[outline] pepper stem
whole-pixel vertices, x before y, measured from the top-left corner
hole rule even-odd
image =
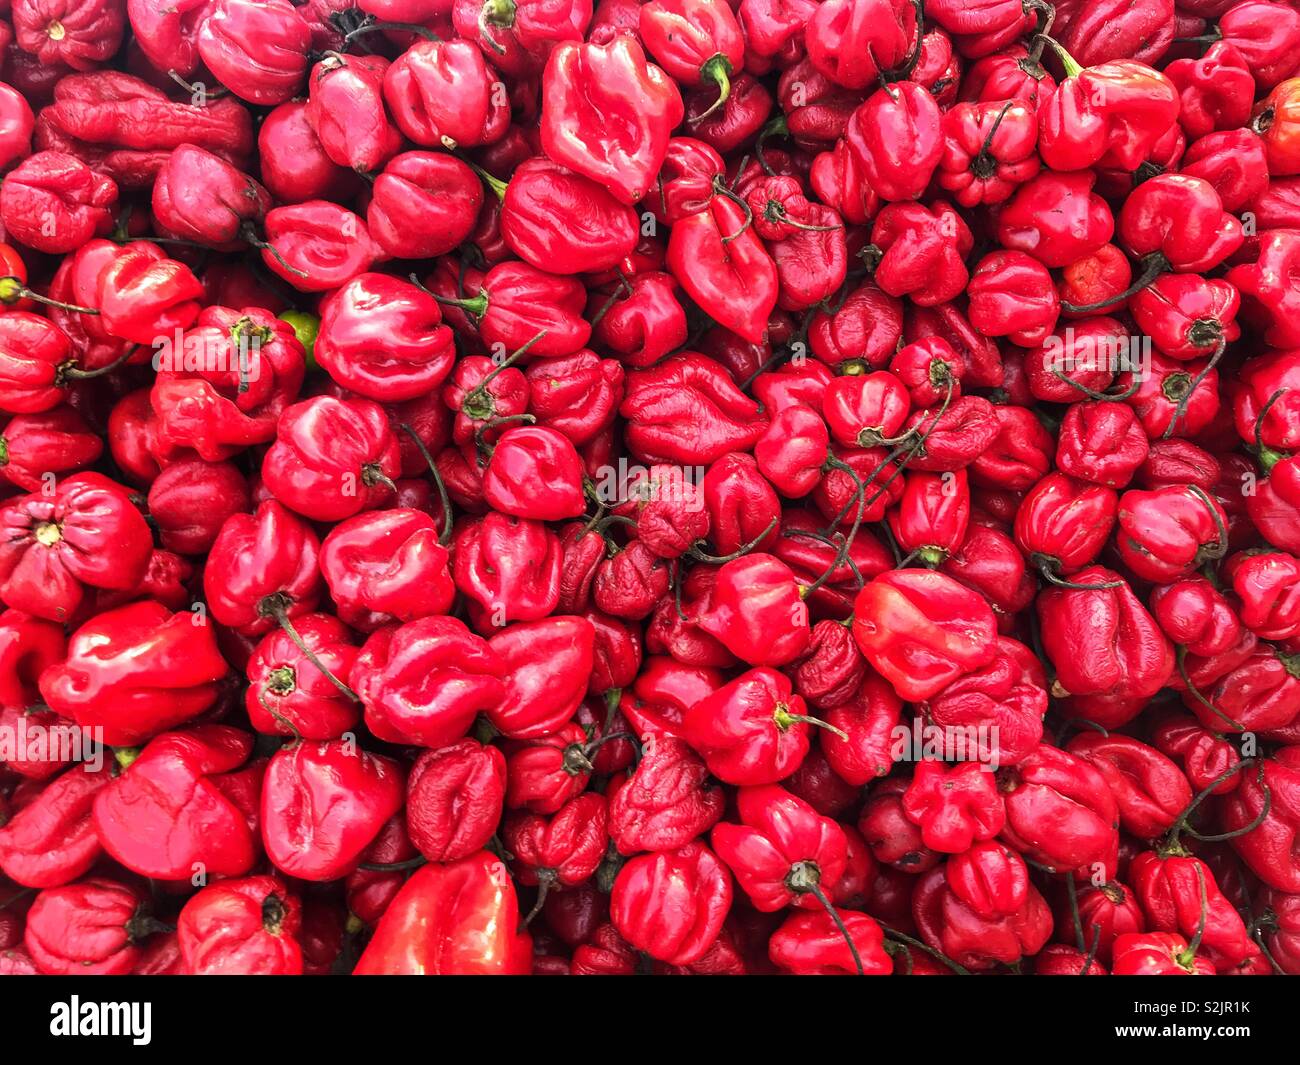
[[[428,466],[438,492],[443,515],[443,527],[440,532],[439,545],[447,547],[451,539],[453,512],[448,492],[442,477],[436,466],[434,458],[414,428],[406,423],[399,423],[399,428],[409,435]]]
[[[12,305],[23,299],[28,299],[46,305],[59,308],[72,313],[80,313],[99,316],[101,312],[96,309],[62,302],[39,294],[29,288],[15,276],[5,276],[0,279],[0,304]]]
[[[704,112],[692,121],[692,126],[701,123],[726,103],[731,93],[731,84],[729,76],[732,72],[731,62],[720,53],[713,56],[703,64],[700,71],[702,80],[706,83],[712,82],[718,85],[719,94],[715,102]]]
[[[313,650],[304,642],[290,618],[288,612],[293,600],[285,593],[277,592],[263,598],[258,605],[258,613],[262,616],[274,620],[282,629],[299,650],[341,693],[354,702],[361,702],[359,696],[324,664]]]

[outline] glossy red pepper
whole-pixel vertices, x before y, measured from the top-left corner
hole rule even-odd
[[[267,856],[278,869],[295,878],[312,881],[334,880],[349,873],[360,862],[363,851],[379,833],[385,822],[401,808],[405,791],[404,771],[395,761],[357,749],[354,739],[290,744],[271,758],[262,787],[259,826]]]
[[[302,924],[301,905],[278,877],[256,876],[243,879],[229,880],[203,888],[186,903],[177,921],[179,946],[186,972],[196,975],[302,975],[304,954],[298,940]]]
[[[449,865],[428,864],[416,871],[389,906],[354,971],[354,975],[525,975],[531,970],[532,942],[527,933],[518,931],[519,913],[515,891],[504,865],[492,854],[482,851]]]
[[[992,611],[983,598],[942,574],[920,570],[894,570],[876,577],[861,590],[854,606],[853,634],[865,656],[905,700],[917,700],[931,697],[962,674],[986,664],[995,653],[995,624]],[[899,633],[908,632],[907,642],[900,642]]]
[[[220,725],[201,725],[184,732],[168,732],[150,741],[120,776],[95,796],[94,829],[108,854],[134,873],[161,880],[238,876],[249,872],[257,857],[256,809],[245,809],[222,786],[247,759],[252,749],[251,737],[243,731]]]
[[[86,727],[103,729],[103,741],[113,746],[137,743],[201,713],[215,703],[228,667],[218,650],[212,628],[201,616],[186,611],[174,614],[156,601],[143,600],[93,617],[70,637],[67,660],[44,670],[40,679],[41,692],[50,708]]]

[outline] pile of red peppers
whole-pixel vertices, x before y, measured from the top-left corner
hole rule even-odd
[[[597,0],[2,0],[0,41],[0,974],[1300,975],[1300,0]]]

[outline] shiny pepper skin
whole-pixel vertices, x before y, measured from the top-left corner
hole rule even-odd
[[[994,653],[995,624],[991,610],[982,598],[942,574],[917,570],[898,570],[876,576],[859,594],[854,606],[853,633],[865,656],[905,700],[928,699],[961,674],[986,663]],[[900,632],[908,632],[906,645],[897,638]]]
[[[703,956],[717,938],[732,901],[732,880],[725,867],[704,843],[694,842],[676,850],[638,856],[623,866],[616,879],[611,897],[611,918],[618,931],[635,947],[669,964],[687,965]]]
[[[712,773],[724,782],[742,785],[772,784],[790,774],[806,756],[809,743],[806,707],[801,697],[794,695],[789,679],[769,668],[758,668],[750,671],[689,708],[682,722],[682,736],[701,754]]]
[[[621,203],[636,203],[650,187],[665,155],[670,132],[683,118],[683,104],[675,84],[659,68],[647,62],[641,47],[633,38],[620,36],[607,45],[562,42],[552,52],[543,76],[541,140],[548,157],[605,186]]]
[[[504,695],[504,686],[487,642],[469,631],[462,622],[450,617],[431,616],[396,627],[382,627],[367,640],[348,677],[363,702],[368,726],[374,733],[393,742],[412,743],[437,749],[457,741],[466,733],[477,713],[498,705]]]
[[[295,878],[312,881],[335,880],[351,871],[359,862],[362,853],[388,819],[402,807],[405,784],[403,770],[392,760],[357,749],[351,740],[304,742],[284,747],[271,759],[262,788],[262,801],[259,822],[266,855],[279,870]]]
[[[5,537],[0,549],[0,596],[8,605],[51,620],[70,621],[75,616],[88,588],[133,589],[143,577],[149,560],[151,539],[147,525],[125,488],[97,473],[84,473],[62,480],[50,497],[43,490],[17,499],[0,511]]]
[[[130,746],[202,713],[217,701],[220,683],[230,670],[217,648],[212,626],[188,610],[174,614],[158,602],[146,599],[95,616],[79,628],[70,638],[67,659],[46,669],[40,677],[41,694],[52,709],[82,726],[102,728],[105,744]]]
[[[518,932],[519,912],[515,890],[503,862],[485,850],[448,865],[429,864],[416,871],[389,905],[355,971],[354,975],[523,975],[531,969],[532,942],[526,932]]]
[[[286,408],[278,422],[276,439],[262,461],[263,482],[278,500],[306,518],[321,521],[338,521],[378,505],[390,491],[391,479],[400,471],[400,452],[386,415],[376,403],[363,399],[347,400],[319,397]]]
[[[303,968],[302,949],[297,938],[301,927],[301,906],[278,877],[258,876],[228,881],[206,886],[186,903],[176,924],[185,971],[195,975],[301,975]]]
[[[415,398],[439,387],[451,371],[454,358],[451,330],[443,323],[440,308],[433,298],[412,284],[381,274],[363,273],[332,294],[321,305],[320,325],[314,351],[318,362],[339,383],[357,395],[383,402],[399,402]]]
[[[921,828],[922,839],[927,847],[940,852],[958,854],[969,849],[973,843],[993,838],[1001,831],[1005,816],[1001,799],[992,775],[977,763],[964,763],[947,771],[941,763],[927,760],[917,764],[912,781],[902,798],[904,814]]]
[[[449,554],[434,520],[421,511],[397,508],[360,514],[339,523],[321,543],[319,561],[321,571],[342,620],[363,632],[371,632],[388,623],[402,623],[448,612],[456,591],[449,572]]]
[[[256,859],[255,810],[242,809],[218,782],[244,763],[253,747],[247,733],[226,726],[204,725],[186,732],[168,732],[150,741],[123,774],[96,797],[94,811],[95,830],[109,855],[139,875],[166,880],[186,879],[200,869],[213,876],[238,876],[248,872]]]

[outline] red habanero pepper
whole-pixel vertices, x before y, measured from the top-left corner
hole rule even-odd
[[[667,462],[685,465],[710,464],[735,451],[749,449],[759,440],[768,423],[760,405],[740,391],[720,364],[704,356],[688,352],[673,357],[649,369],[629,372],[619,414],[628,421],[625,430],[628,446],[637,457],[647,462]],[[694,415],[704,403],[711,408],[710,418],[701,419]],[[709,496],[707,474],[705,484],[706,503]],[[723,544],[715,540],[715,546],[727,551]]]
[[[601,794],[585,793],[569,801],[549,818],[536,814],[512,814],[502,825],[502,841],[514,858],[517,878],[524,884],[538,887],[537,902],[523,923],[528,924],[541,911],[552,887],[577,885],[593,875],[604,856],[608,840],[606,829],[606,800]]]
[[[252,750],[252,739],[247,732],[220,725],[201,725],[183,732],[167,732],[150,741],[122,773],[94,799],[94,830],[109,855],[135,873],[159,880],[186,880],[201,871],[208,876],[239,876],[249,872],[257,856],[255,812],[243,809],[223,788],[221,781],[244,763]]]
[[[732,883],[726,868],[703,843],[693,842],[676,850],[638,856],[623,866],[615,880],[610,902],[612,923],[633,947],[672,965],[688,965],[702,958],[717,940],[732,903]]]
[[[919,46],[920,22],[917,8],[908,0],[828,0],[816,8],[803,31],[810,60],[819,71],[836,83],[850,89],[865,89],[891,68],[904,64],[915,47]]]
[[[39,702],[38,681],[45,668],[63,661],[66,655],[66,642],[62,626],[10,607],[0,614],[0,708],[21,708],[25,710]],[[10,760],[11,767],[22,759]]]
[[[1116,803],[1122,827],[1137,838],[1151,840],[1169,829],[1193,797],[1187,780],[1176,764],[1155,748],[1127,736],[1116,734],[1109,736],[1089,732],[1079,734],[1070,741],[1066,750],[1087,761],[1102,774]]]
[[[273,441],[280,414],[298,396],[306,370],[306,355],[291,326],[260,308],[205,307],[192,328],[176,335],[177,341],[159,352],[158,371],[150,395],[161,444],[171,448],[191,448],[207,461],[216,462],[229,458],[251,445]]]
[[[380,738],[392,742],[442,748],[464,736],[478,713],[498,704],[504,696],[504,687],[487,641],[471,632],[456,618],[433,616],[376,631],[366,642],[350,672],[350,680],[364,704],[367,726]]]
[[[935,724],[945,727],[989,728],[991,739],[977,739],[969,756],[983,764],[1015,765],[1030,754],[1042,738],[1042,720],[1047,708],[1046,680],[1040,663],[1028,648],[1006,637],[998,637],[996,655],[990,663],[955,680],[924,704],[929,718]]]
[[[48,254],[69,254],[93,238],[105,236],[113,226],[113,209],[117,200],[117,187],[111,178],[95,172],[78,158],[62,152],[46,151],[30,155],[7,173],[0,189],[0,213],[9,239]]]
[[[1050,908],[1036,888],[1030,885],[1023,904],[1011,913],[984,916],[968,903],[948,881],[945,869],[937,868],[925,873],[917,884],[912,899],[912,913],[921,938],[949,959],[949,964],[977,970],[991,969],[997,964],[1015,964],[1023,955],[1037,955],[1051,935],[1052,919]]]
[[[500,702],[485,711],[492,725],[510,739],[521,739],[545,735],[571,719],[586,692],[594,659],[595,628],[585,617],[557,616],[513,625],[489,639],[490,647],[503,679],[505,690]]]
[[[1087,169],[1065,174],[1050,170],[1039,174],[1018,188],[1000,212],[996,223],[998,239],[1005,247],[1031,254],[1049,268],[1066,267],[1106,245],[1114,234],[1114,220],[1108,204],[1092,190],[1097,176]]]
[[[484,850],[451,864],[428,864],[417,870],[392,900],[354,971],[354,975],[526,975],[532,968],[532,943],[526,932],[519,931],[519,911],[514,887],[501,860]]]
[[[0,547],[0,595],[7,605],[50,620],[69,622],[76,615],[88,588],[133,589],[145,575],[153,544],[148,527],[126,488],[97,473],[81,473],[60,481],[49,496],[44,490],[16,498],[0,511],[0,527],[4,528],[4,540]]]
[[[347,676],[359,652],[347,627],[330,614],[308,614],[295,618],[294,626],[297,642],[283,629],[267,633],[257,645],[244,668],[249,684],[243,699],[253,728],[266,735],[298,736],[314,740],[337,739],[356,725],[360,717],[360,707],[331,679]],[[332,676],[325,674],[317,663],[323,664]]]
[[[1300,173],[1300,82],[1300,78],[1292,77],[1277,85],[1259,106],[1250,127],[1264,140],[1270,176],[1276,178]]]
[[[158,926],[148,915],[143,896],[134,888],[112,880],[94,877],[76,883],[44,890],[37,897],[27,915],[24,945],[37,970],[44,975],[123,975],[131,972],[141,953],[140,942]]]
[[[667,264],[685,291],[721,324],[750,342],[761,342],[779,294],[777,267],[740,207],[730,199],[719,194],[711,199],[708,209],[682,218],[671,228]]]
[[[717,99],[704,114],[694,119],[695,125],[727,102],[732,90],[730,76],[741,69],[744,55],[744,41],[740,27],[730,6],[722,0],[653,0],[640,8],[639,36],[652,55],[680,85],[717,85]]]
[[[1300,343],[1300,328],[1296,324],[1297,309],[1300,305],[1300,234],[1288,229],[1268,231],[1260,237],[1258,255],[1251,261],[1234,266],[1226,276],[1227,282],[1235,286],[1241,294],[1245,317],[1264,329],[1264,339],[1273,347],[1289,347]]]
[[[1100,866],[1109,875],[1114,875],[1120,813],[1102,774],[1088,762],[1044,743],[1016,766],[999,770],[999,784],[1006,810],[1006,823],[1000,837],[1024,856],[1061,872],[1085,869],[1090,878]]]
[[[1181,935],[1169,932],[1145,932],[1120,935],[1114,940],[1112,975],[1148,976],[1216,975],[1214,964],[1208,959],[1197,956],[1195,951]]]
[[[512,251],[534,267],[558,274],[596,273],[613,268],[631,255],[640,236],[637,214],[598,183],[540,156],[526,161],[517,168],[504,190],[501,208],[501,236]]]
[[[499,627],[510,621],[527,621],[545,617],[554,610],[559,600],[563,556],[558,537],[542,523],[491,512],[484,517],[467,524],[455,535],[452,551],[452,574],[456,586],[469,600],[470,617],[478,628]]]
[[[1229,580],[1240,602],[1239,611],[1242,624],[1262,639],[1276,641],[1289,640],[1300,632],[1300,591],[1296,584],[1300,574],[1300,559],[1279,550],[1236,555],[1229,559],[1224,568],[1224,577]]]
[[[789,678],[765,666],[750,671],[687,708],[681,724],[681,736],[699,752],[714,775],[727,783],[746,785],[771,784],[789,775],[802,761],[809,748],[808,723],[815,721],[804,712],[807,708],[801,696],[794,695]]]
[[[235,95],[254,104],[268,106],[286,102],[300,90],[307,73],[309,52],[312,44],[310,27],[298,10],[286,0],[216,0],[200,25],[197,44],[202,63]]]
[[[964,260],[973,246],[973,237],[965,222],[949,204],[937,201],[929,207],[912,203],[890,203],[879,213],[872,228],[872,257],[880,253],[873,272],[874,283],[885,293],[896,298],[908,296],[913,303],[926,307],[949,302],[964,290],[969,279]]]
[[[314,200],[346,197],[358,179],[328,158],[308,119],[306,101],[297,100],[279,105],[264,118],[258,133],[259,166],[262,182],[278,202],[288,205]]]
[[[1005,822],[1005,813],[995,778],[985,766],[975,762],[965,762],[949,767],[935,760],[924,760],[917,763],[911,781],[902,797],[902,808],[906,816],[921,829],[921,837],[926,846],[941,853],[960,854],[978,842],[991,839],[1001,832]]]
[[[277,425],[277,437],[263,459],[262,474],[265,486],[282,504],[315,521],[338,521],[378,505],[393,488],[392,478],[400,474],[400,451],[382,407],[366,399],[339,400],[325,395],[286,407]]]
[[[405,792],[405,772],[395,761],[357,749],[354,740],[292,743],[275,754],[267,767],[261,795],[260,829],[267,856],[276,867],[288,875],[305,881],[336,880],[356,868],[365,849],[402,805]]]
[[[169,464],[151,484],[147,500],[148,512],[156,524],[163,548],[185,555],[206,555],[214,544],[225,521],[234,514],[247,512],[252,506],[247,481],[232,462],[210,462],[194,459]]]
[[[506,429],[494,446],[483,475],[484,498],[495,511],[523,519],[542,521],[555,521],[576,517],[584,512],[586,504],[581,460],[569,439],[554,429],[541,426],[522,426]]]
[[[1024,497],[1015,517],[1015,538],[1030,562],[1050,581],[1057,584],[1059,575],[1072,573],[1092,563],[1105,545],[1114,526],[1118,497],[1112,489],[1075,480],[1062,473],[1051,473],[1038,482]]]
[[[290,618],[313,611],[319,600],[321,580],[317,565],[319,542],[312,527],[272,499],[261,503],[254,514],[235,513],[225,521],[212,547],[204,574],[204,595],[216,621],[252,637],[273,629],[281,617]]]
[[[1059,309],[1059,300],[1053,279],[1045,266],[1028,254],[1013,250],[990,253],[980,261],[971,275],[966,291],[970,301],[968,311],[971,324],[987,337],[1007,336],[1014,344],[1031,348],[1042,342],[1056,327]]]
[[[376,55],[345,55],[330,53],[314,65],[308,79],[309,94],[306,114],[328,157],[337,164],[361,172],[378,171],[400,148],[401,134],[389,121],[383,100],[383,89],[388,60]]]
[[[991,609],[983,598],[941,573],[919,570],[895,570],[874,577],[860,592],[854,606],[853,634],[868,661],[889,681],[904,700],[928,699],[962,674],[986,664],[995,654],[996,626]]]
[[[36,56],[43,64],[64,65],[75,70],[92,70],[115,54],[122,40],[126,19],[125,5],[71,0],[46,4],[38,0],[18,0],[12,6],[13,27],[19,48]]]
[[[171,69],[186,79],[195,72],[200,62],[197,45],[199,29],[211,6],[211,0],[127,0],[126,11],[135,41],[147,59],[158,69]]]
[[[665,156],[671,132],[681,121],[685,110],[675,83],[659,68],[647,62],[641,46],[632,37],[618,36],[607,45],[563,41],[552,50],[542,80],[541,134],[543,149],[551,159],[605,186],[620,202],[632,204],[643,198],[652,185]]]
[[[301,905],[278,877],[262,875],[224,881],[204,887],[186,903],[177,920],[177,933],[185,970],[193,975],[302,975],[304,957],[298,939],[301,928]]]
[[[1039,151],[1045,164],[1055,171],[1078,171],[1098,164],[1130,171],[1135,170],[1176,122],[1180,104],[1177,89],[1167,77],[1146,64],[1130,59],[1119,59],[1083,69],[1056,46],[1067,75],[1039,113]]]
[[[383,274],[367,273],[357,276],[324,300],[321,306],[319,332],[314,349],[317,359],[334,380],[357,395],[384,402],[399,402],[415,398],[439,387],[452,369],[454,354],[451,330],[443,323],[439,305],[430,295],[410,283]]]
[[[1180,97],[1179,121],[1189,138],[1198,138],[1218,130],[1232,130],[1245,126],[1250,119],[1255,90],[1254,78],[1244,56],[1233,44],[1221,40],[1214,43],[1201,58],[1177,58],[1165,68],[1165,74],[1178,90]]]
[[[976,844],[950,858],[945,868],[945,875],[948,886],[953,893],[980,916],[988,917],[1015,914],[1028,900],[1030,886],[1028,868],[1020,855],[997,841],[987,840]]]
[[[92,822],[94,799],[113,778],[106,768],[94,771],[84,764],[74,767],[49,782],[37,796],[0,827],[0,868],[9,879],[25,887],[44,888],[70,883],[89,871],[102,855],[103,849]]]
[[[364,632],[372,632],[386,624],[406,622],[448,612],[456,591],[449,573],[449,551],[440,538],[436,522],[422,511],[397,508],[360,514],[338,524],[321,543],[319,565],[342,621]]]
[[[725,563],[719,571],[702,609],[696,611],[694,620],[703,630],[716,638],[739,659],[753,666],[783,666],[804,654],[809,641],[808,613],[802,590],[789,567],[773,555],[756,552]]]
[[[1032,106],[1020,99],[1006,102],[964,103],[950,109],[943,118],[944,146],[936,180],[962,207],[1004,203],[1018,187],[1038,174],[1041,164],[1034,150],[1037,142],[1037,118]]]
[[[102,728],[104,742],[115,746],[136,743],[200,714],[215,703],[228,668],[217,648],[212,627],[190,611],[174,614],[156,601],[144,600],[94,616],[70,637],[67,660],[46,669],[41,677],[40,690],[50,708],[86,728]]]
[[[1131,408],[1124,404],[1100,401],[1072,403],[1062,420],[1057,443],[1056,464],[1059,470],[1073,478],[1117,489],[1125,487],[1147,456],[1149,441]]]
[[[253,224],[261,222],[271,206],[271,196],[260,184],[217,155],[192,145],[181,145],[172,151],[156,177],[151,202],[155,224],[170,236],[226,250],[234,250]]]
[[[411,140],[424,147],[471,148],[501,140],[509,124],[510,108],[481,49],[471,41],[461,39],[440,41],[416,41],[385,70],[383,96],[395,124]]]
[[[1163,584],[1191,575],[1192,571],[1209,561],[1221,558],[1228,548],[1227,518],[1218,503],[1196,485],[1171,486],[1149,492],[1130,490],[1120,497],[1117,518],[1116,550],[1129,570],[1141,579]]]
[[[852,944],[852,949],[829,914],[794,911],[771,936],[768,945],[770,960],[783,970],[796,975],[847,975],[857,973],[859,964],[864,975],[889,975],[894,967],[883,945],[883,933],[878,923],[866,914],[846,911],[840,917]]]
[[[264,266],[301,292],[321,292],[336,288],[369,269],[386,254],[371,236],[363,220],[347,208],[323,199],[308,199],[276,208],[268,212],[264,221],[265,241],[259,245]]]
[[[643,758],[624,780],[612,782],[608,790],[609,808],[608,828],[611,839],[620,854],[631,855],[639,852],[673,850],[686,845],[706,832],[722,818],[725,802],[724,792],[711,777],[705,763],[685,742],[668,735],[648,735],[643,745]]]
[[[943,155],[942,117],[933,96],[920,86],[908,80],[879,88],[853,114],[846,131],[846,138],[855,161],[872,187],[883,200],[894,202],[918,199],[925,190]]]
[[[1057,673],[1054,691],[1137,704],[1134,711],[1168,682],[1174,668],[1173,653],[1168,640],[1127,583],[1110,570],[1094,565],[1071,575],[1076,584],[1093,586],[1085,588],[1054,587],[1041,592],[1037,604],[1044,648]]]
[[[495,67],[517,79],[535,79],[543,70],[549,56],[560,42],[581,41],[592,17],[593,0],[563,0],[559,4],[543,0],[454,0],[451,11],[453,26],[461,38],[475,42]],[[445,11],[446,0],[433,0],[429,10]],[[366,0],[366,8],[374,11],[377,0]],[[399,18],[411,21],[404,12]],[[635,26],[634,12],[630,18]]]
[[[411,843],[427,860],[439,862],[457,861],[467,857],[487,844],[500,823],[506,787],[506,760],[498,748],[467,738],[443,748],[423,751],[412,767],[406,797],[405,824]]]
[[[1221,971],[1232,968],[1258,952],[1258,946],[1249,937],[1241,917],[1221,891],[1210,868],[1198,858],[1147,851],[1133,858],[1128,876],[1152,931],[1191,936],[1204,956]]]

